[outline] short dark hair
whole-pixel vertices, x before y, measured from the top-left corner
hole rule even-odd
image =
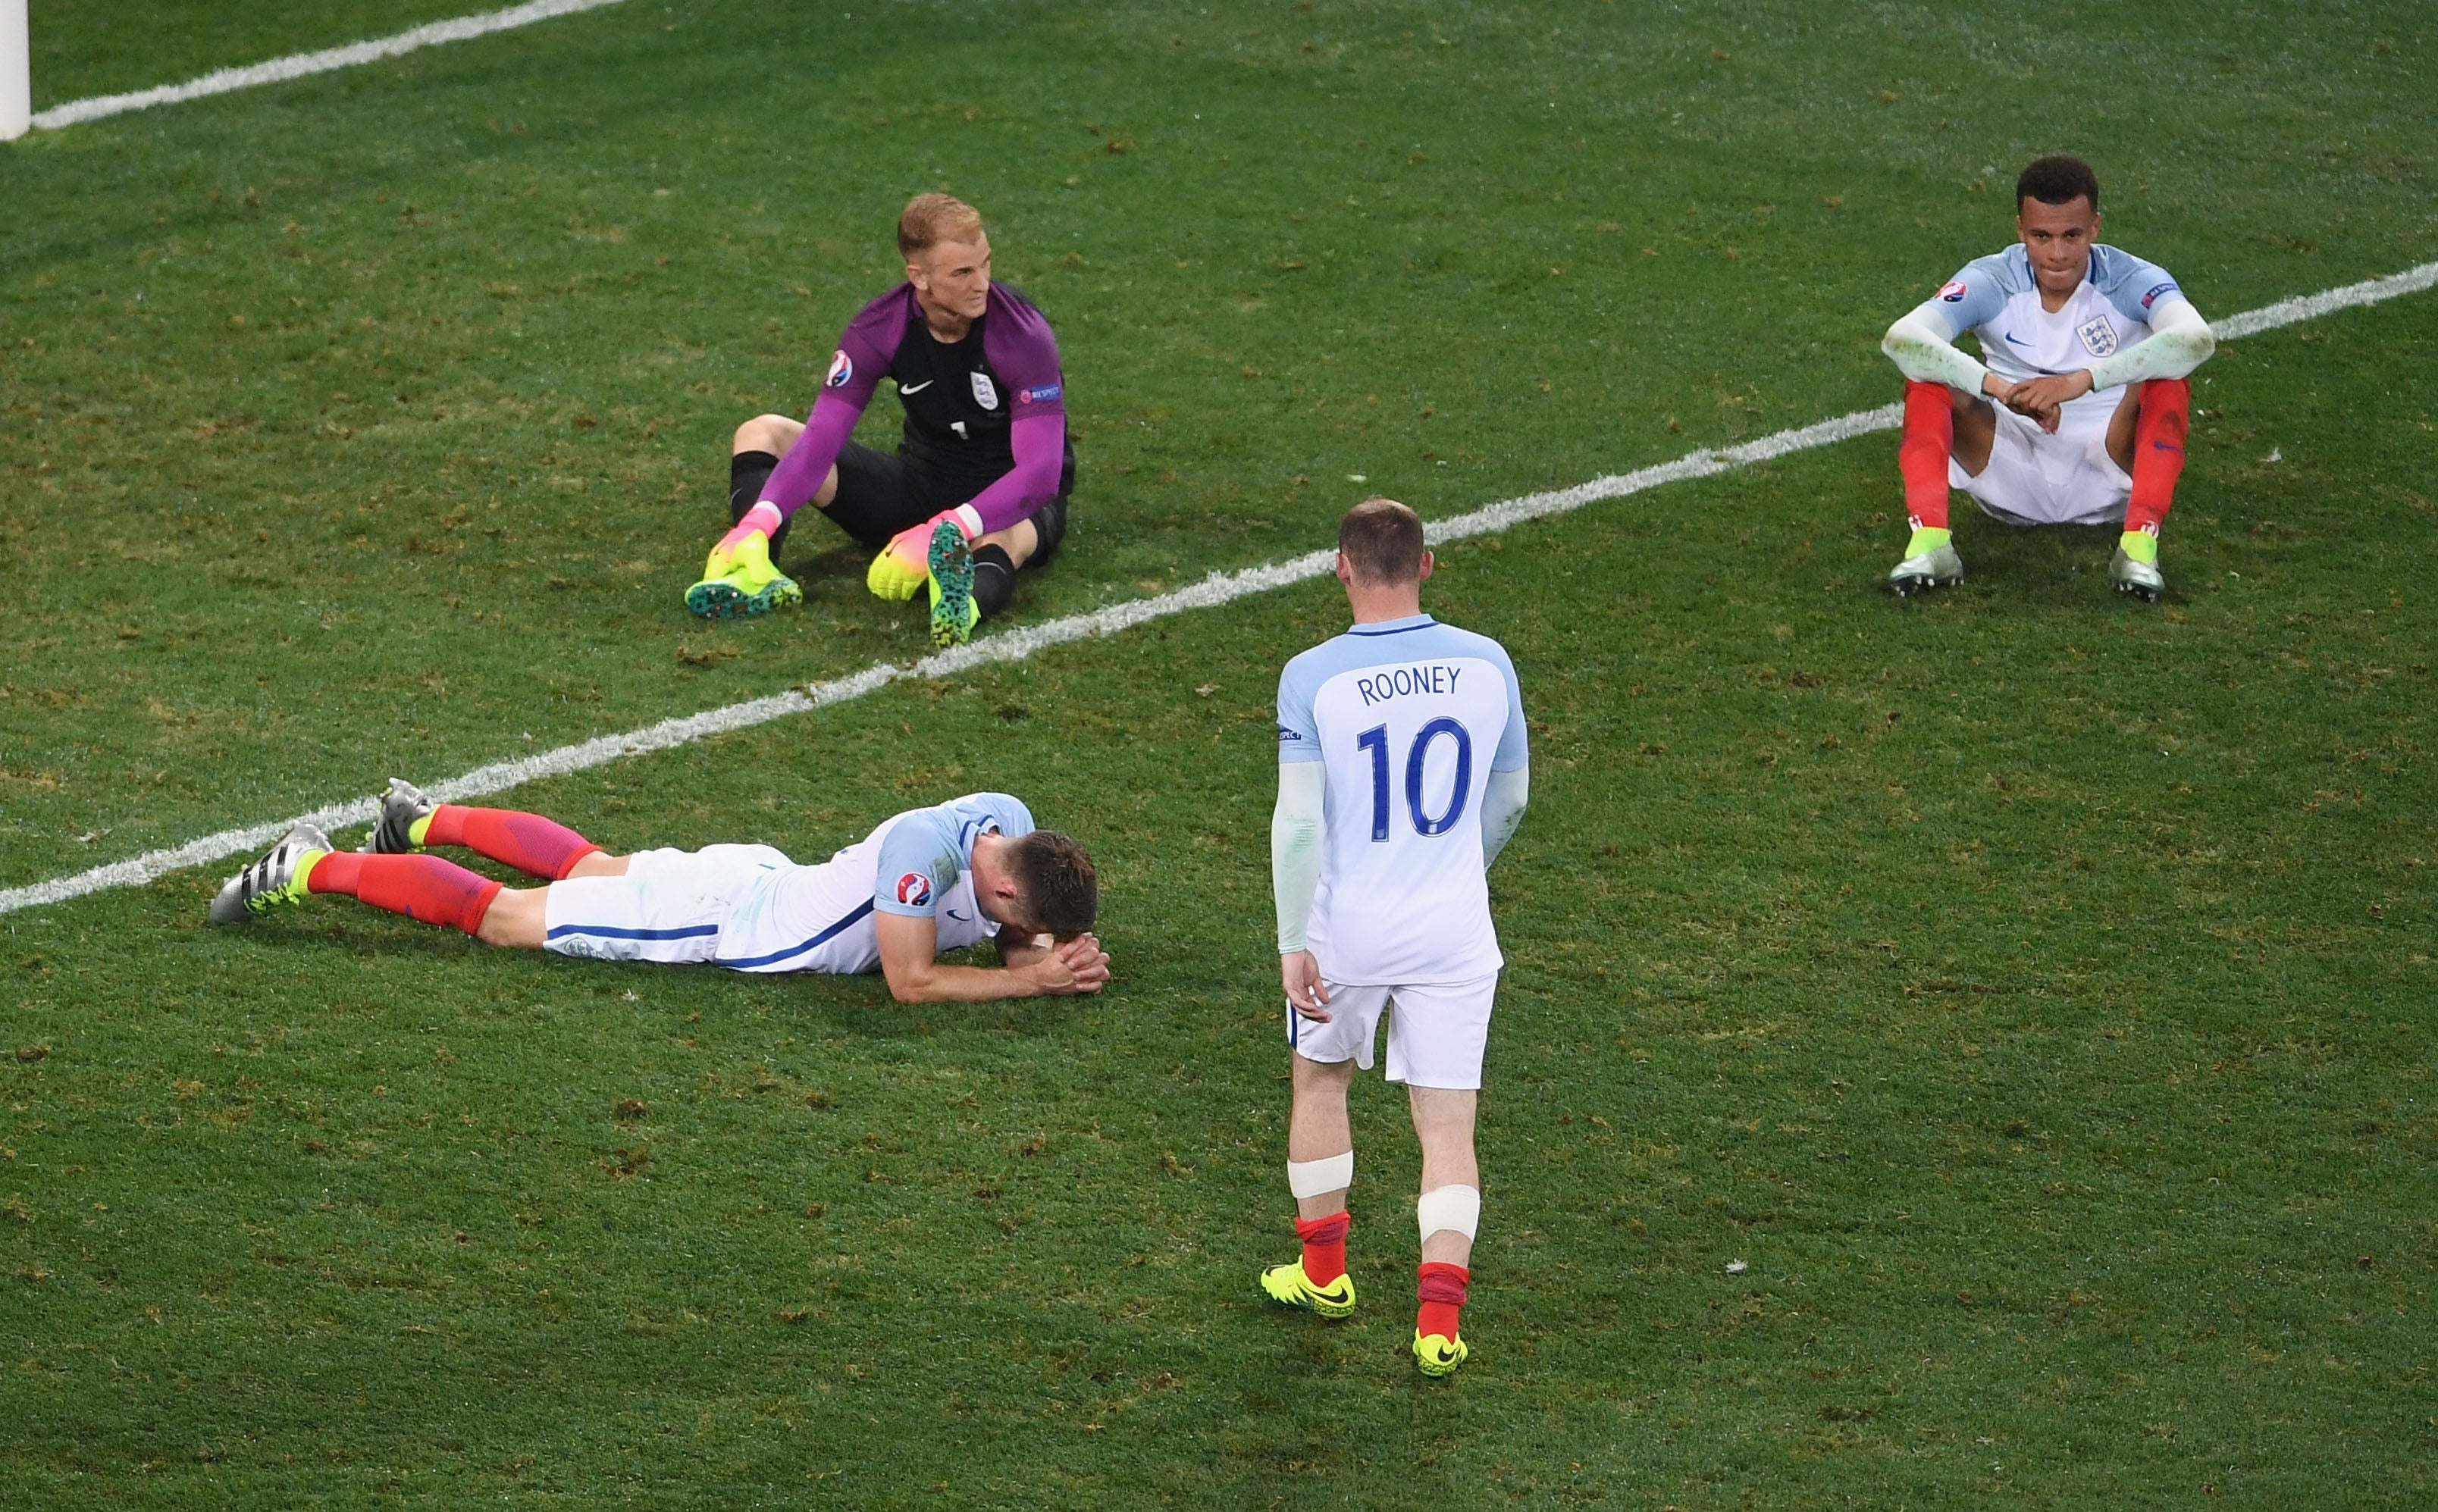
[[[1353,576],[1367,587],[1389,587],[1419,581],[1424,551],[1424,528],[1419,517],[1410,507],[1390,499],[1375,497],[1354,505],[1343,518],[1338,536],[1338,551],[1346,556]]]
[[[2087,199],[2094,212],[2099,208],[2100,193],[2096,175],[2087,163],[2069,155],[2051,155],[2034,161],[2023,169],[2017,181],[2016,193],[2019,214],[2024,199],[2035,199],[2047,205],[2066,205],[2078,197]]]
[[[1035,830],[1010,842],[1006,869],[1017,887],[1023,925],[1036,933],[1049,933],[1062,943],[1091,930],[1097,915],[1097,874],[1091,857],[1073,838],[1056,831]]]

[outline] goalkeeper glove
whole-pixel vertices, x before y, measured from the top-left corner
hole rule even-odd
[[[949,509],[896,535],[874,560],[867,573],[867,588],[876,596],[890,601],[910,600],[929,578],[928,555],[931,539],[937,526],[944,520],[954,522],[970,542],[973,532],[960,511]]]

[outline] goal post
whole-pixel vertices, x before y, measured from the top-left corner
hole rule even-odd
[[[30,77],[27,0],[0,0],[0,141],[12,140],[25,134],[30,126]]]

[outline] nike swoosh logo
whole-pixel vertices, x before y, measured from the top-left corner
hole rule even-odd
[[[945,910],[950,919],[962,922],[971,922],[970,917],[959,913],[953,909]]]
[[[2004,334],[2005,340],[2016,344],[2029,346],[2033,344],[2013,336],[2012,332],[2007,332]]]
[[[899,385],[899,391],[901,395],[909,395],[920,392],[933,384],[937,379],[912,385]]]

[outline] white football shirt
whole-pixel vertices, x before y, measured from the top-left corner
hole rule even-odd
[[[2020,243],[1968,264],[1921,308],[1939,313],[1952,338],[1970,328],[1979,340],[1984,365],[2010,382],[2074,372],[2147,339],[2150,313],[2159,304],[2185,298],[2173,277],[2156,265],[2107,244],[2094,245],[2084,279],[2055,314],[2045,310],[2026,249]],[[2118,388],[2089,393],[2062,406],[2060,434],[2104,430],[2122,395]]]
[[[1278,702],[1281,763],[1324,762],[1326,789],[1322,864],[1305,940],[1327,981],[1353,986],[1431,985],[1475,980],[1503,965],[1490,914],[1481,828],[1482,797],[1492,771],[1520,770],[1528,760],[1520,692],[1509,655],[1495,641],[1422,616],[1363,625],[1294,658],[1282,673]]]

